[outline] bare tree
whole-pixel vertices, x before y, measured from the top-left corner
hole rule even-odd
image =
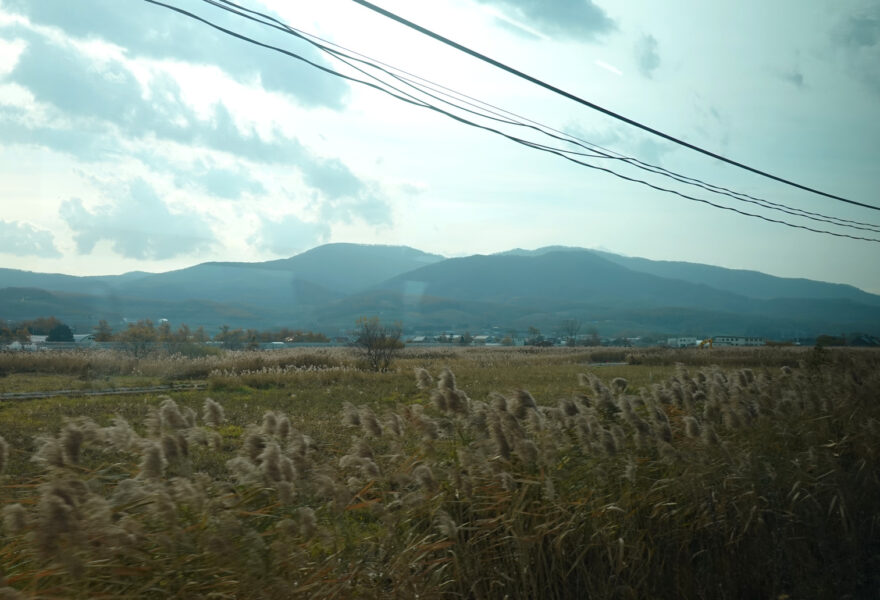
[[[568,346],[575,346],[577,341],[577,337],[581,330],[582,325],[580,321],[576,319],[565,319],[560,323],[559,330],[561,333],[561,337],[564,337]]]
[[[378,371],[384,371],[388,369],[396,352],[405,346],[400,340],[402,329],[399,323],[388,326],[382,325],[378,317],[367,318],[363,317],[357,321],[356,337],[353,345],[359,349],[364,360],[371,370]]]

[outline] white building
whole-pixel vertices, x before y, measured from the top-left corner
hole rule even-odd
[[[667,346],[673,348],[679,348],[692,347],[696,346],[698,342],[696,337],[679,337],[675,338],[668,338],[667,342]]]

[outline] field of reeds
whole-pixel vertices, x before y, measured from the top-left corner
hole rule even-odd
[[[423,349],[405,350],[387,373],[366,372],[347,349],[232,353],[193,359],[160,356],[137,359],[111,353],[0,355],[0,392],[68,384],[110,386],[132,381],[205,381],[208,389],[149,396],[58,398],[0,403],[0,598],[790,598],[877,598],[880,585],[880,354],[869,351],[782,349],[675,351],[616,349]]]

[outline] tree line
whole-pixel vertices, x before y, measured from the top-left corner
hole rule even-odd
[[[296,343],[325,343],[330,341],[324,334],[285,327],[277,330],[234,329],[224,324],[217,333],[212,336],[201,326],[194,330],[182,323],[176,330],[165,319],[156,324],[148,319],[130,323],[117,331],[105,320],[101,320],[93,329],[94,339],[98,342],[118,342],[136,354],[143,354],[150,351],[157,345],[162,345],[172,352],[185,350],[189,346],[218,341],[223,347],[234,349],[254,348],[263,343],[279,342]],[[73,330],[54,316],[24,321],[13,324],[6,323],[0,324],[0,343],[7,344],[13,342],[28,343],[33,335],[46,335],[49,342],[74,342]]]
[[[6,344],[17,341],[21,343],[28,343],[32,335],[42,335],[47,336],[47,341],[68,342],[74,340],[72,328],[53,316],[46,318],[42,317],[13,324],[9,323],[0,323],[0,343]]]

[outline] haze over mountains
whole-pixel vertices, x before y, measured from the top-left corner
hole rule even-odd
[[[407,331],[519,329],[535,326],[550,332],[564,319],[575,318],[605,335],[670,334],[713,335],[726,333],[782,339],[849,332],[880,333],[880,297],[847,285],[775,277],[752,271],[734,270],[693,263],[655,261],[578,248],[552,247],[449,259],[407,247],[327,244],[290,258],[257,263],[205,263],[184,269],[154,274],[138,272],[115,276],[85,277],[0,269],[0,318],[13,321],[52,315],[85,331],[103,318],[118,328],[125,321],[166,319],[214,331],[222,325],[259,328],[300,327],[331,333],[351,329],[358,317],[375,315],[387,321],[400,320]]]

